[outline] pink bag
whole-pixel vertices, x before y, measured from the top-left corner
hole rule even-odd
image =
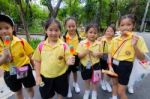
[[[91,82],[92,80],[92,83],[96,83],[100,81],[101,77],[101,71],[99,70],[93,70]]]

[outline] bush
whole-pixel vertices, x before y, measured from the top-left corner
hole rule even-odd
[[[42,41],[39,39],[31,39],[30,44],[34,50],[35,49],[37,48],[37,45]]]

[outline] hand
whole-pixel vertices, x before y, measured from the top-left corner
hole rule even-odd
[[[10,51],[8,47],[4,47],[6,48],[3,48],[3,55],[4,59],[6,62],[10,62],[12,59],[12,57]]]
[[[42,81],[42,80],[41,76],[36,76],[36,85],[40,85]]]
[[[74,65],[75,63],[75,56],[73,56],[69,57],[69,59],[67,61],[67,65]]]
[[[133,35],[132,38],[132,44],[134,47],[137,43],[139,38],[137,35]]]

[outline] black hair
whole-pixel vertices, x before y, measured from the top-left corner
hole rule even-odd
[[[93,28],[97,30],[97,33],[99,33],[99,29],[97,24],[93,23],[90,23],[90,24],[86,26],[85,32],[87,33],[91,27],[92,28]]]
[[[48,20],[47,19],[44,29],[47,30],[48,28],[53,22],[56,23],[60,31],[61,31],[61,25],[59,21],[53,18],[52,18]],[[46,33],[45,35],[45,40],[46,40],[48,36],[47,35]]]
[[[131,19],[131,20],[134,26],[135,24],[136,26],[136,17],[132,14],[126,14],[128,15],[121,16],[118,22],[118,24],[119,26],[122,20],[127,18]]]
[[[107,27],[104,32],[104,34],[109,27],[113,29],[114,33],[116,32],[116,29],[114,24],[112,24],[108,26]]]
[[[14,27],[16,26],[14,26],[14,22],[10,16],[2,14],[0,14],[0,22],[5,22],[11,25],[13,29],[14,28],[14,30],[12,34],[15,36],[16,36],[16,31]]]
[[[67,22],[70,20],[74,20],[77,26],[77,22],[75,18],[74,17],[70,17],[66,19],[64,23],[64,26],[66,26]],[[78,37],[78,41],[81,41],[82,40],[77,29],[76,28],[76,33]],[[68,32],[68,29],[63,36],[65,43],[66,41],[66,36]]]

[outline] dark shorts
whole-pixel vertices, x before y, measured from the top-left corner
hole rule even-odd
[[[107,69],[109,69],[108,66],[107,61],[104,60],[100,58],[100,63],[101,69],[109,70]]]
[[[96,70],[100,70],[100,66],[99,63],[97,63],[94,65],[93,66],[91,69],[86,69],[86,67],[84,67],[81,63],[81,75],[83,80],[88,80],[92,78],[93,69]]]
[[[120,61],[119,64],[119,66],[117,66],[113,64],[113,68],[116,74],[117,72],[118,76],[118,80],[119,84],[123,85],[127,85],[129,81],[129,79],[133,66],[133,62],[125,61]]]
[[[74,65],[70,65],[67,71],[69,75],[70,74],[72,70],[72,72],[77,72],[79,70],[80,60],[76,54],[75,57],[75,64]]]
[[[4,79],[6,84],[10,89],[11,91],[15,92],[19,91],[22,87],[22,83],[23,84],[25,88],[30,88],[34,86],[35,86],[35,80],[33,75],[31,66],[29,65],[28,64],[29,69],[28,72],[28,76],[24,78],[20,79],[19,78],[18,80],[16,75],[10,75],[9,72],[5,71],[4,74]]]
[[[54,78],[45,78],[44,76],[40,76],[42,77],[42,81],[43,81],[45,85],[43,87],[39,87],[40,92],[42,99],[47,99],[52,98],[55,94],[55,92],[63,96],[64,97],[66,97],[68,92],[69,83],[68,82],[68,77],[67,73],[64,74],[58,77]]]

